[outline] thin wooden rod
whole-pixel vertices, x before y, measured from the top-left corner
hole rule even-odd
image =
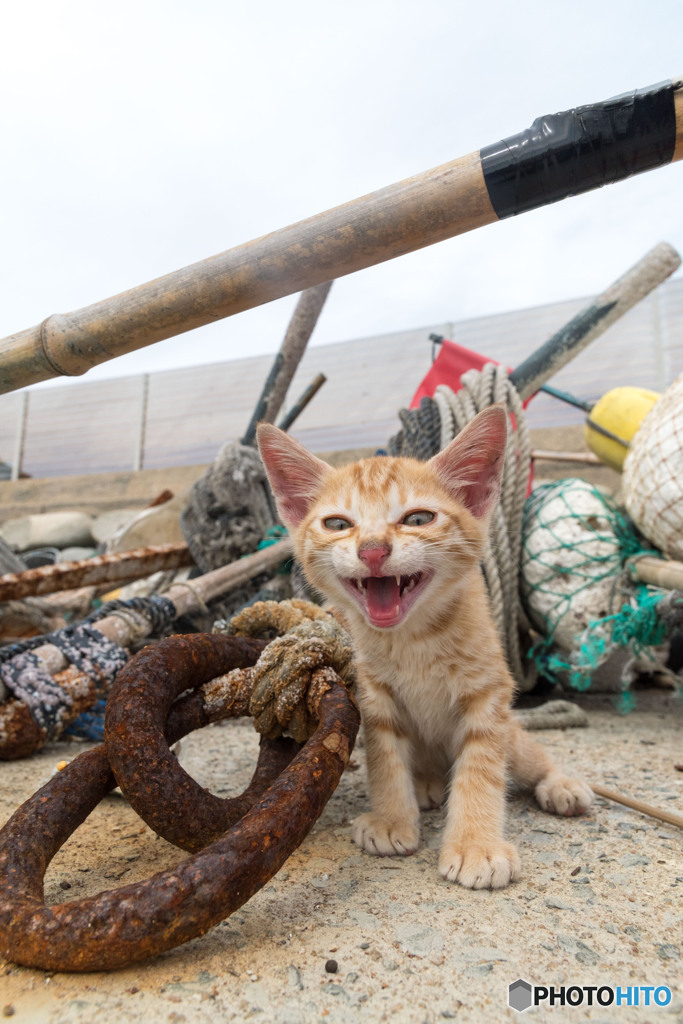
[[[658,808],[633,798],[621,794],[606,788],[598,784],[590,783],[591,788],[595,794],[628,807],[648,816],[661,820],[683,829],[683,816]]]

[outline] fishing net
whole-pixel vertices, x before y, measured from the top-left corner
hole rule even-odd
[[[575,689],[587,689],[602,670],[602,680],[615,676],[617,689],[627,690],[638,673],[664,669],[668,653],[668,637],[674,624],[661,614],[664,593],[635,582],[626,567],[627,559],[641,553],[655,554],[622,509],[599,488],[583,480],[570,478],[537,487],[525,504],[520,584],[523,604],[530,620],[543,638],[530,651],[540,673],[550,679],[566,679]]]

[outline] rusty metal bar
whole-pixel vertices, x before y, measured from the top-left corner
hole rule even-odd
[[[632,94],[535,121],[529,131],[460,158],[75,312],[49,316],[43,323],[0,341],[0,394],[59,375],[79,375],[101,362],[294,292],[301,291],[510,216],[683,158],[683,82],[671,80]],[[538,124],[562,127],[566,123],[578,134],[568,138],[561,132],[538,131]],[[594,139],[590,132],[592,124],[607,125]],[[658,116],[647,114],[653,103]]]
[[[194,564],[186,543],[172,543],[97,556],[77,561],[60,563],[0,576],[0,601],[12,600],[29,596],[42,595],[86,586],[119,583],[140,578],[164,570],[176,569]]]

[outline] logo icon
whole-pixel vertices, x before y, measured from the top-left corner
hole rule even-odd
[[[508,1002],[509,1006],[519,1012],[527,1010],[532,1004],[532,985],[522,979],[519,979],[509,985],[509,989]]]

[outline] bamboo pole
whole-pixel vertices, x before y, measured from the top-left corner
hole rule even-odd
[[[53,314],[41,324],[0,341],[0,394],[59,375],[80,375],[95,365],[183,332],[390,259],[498,220],[489,199],[478,153],[473,153],[145,284],[66,315]]]
[[[0,340],[0,394],[60,375],[78,375],[107,360],[255,306],[329,281],[496,221],[683,158],[683,81],[673,80],[625,96],[539,119],[525,132],[218,255],[72,313],[51,315],[40,325]],[[538,131],[538,124],[554,125],[555,132]]]

